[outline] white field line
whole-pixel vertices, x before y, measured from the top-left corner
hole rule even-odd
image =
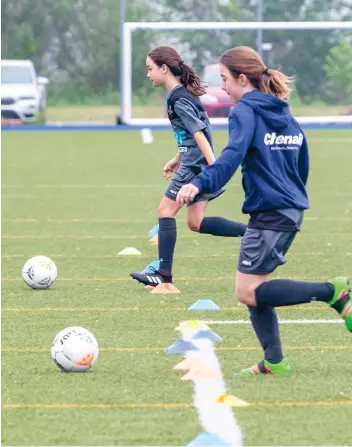
[[[285,320],[279,320],[279,324],[300,324],[304,325],[315,324],[340,324],[344,322],[342,319],[305,319],[293,320],[289,320],[283,319]],[[238,325],[242,325],[251,324],[251,320],[202,320],[205,324],[222,325],[231,324]]]

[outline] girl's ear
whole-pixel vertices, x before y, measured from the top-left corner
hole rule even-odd
[[[245,74],[241,74],[240,73],[239,78],[241,85],[245,85],[249,82],[247,76]]]
[[[166,64],[163,64],[161,68],[162,68],[162,71],[165,75],[167,73],[168,67]]]

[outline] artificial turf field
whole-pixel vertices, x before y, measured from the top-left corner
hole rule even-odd
[[[178,216],[178,237],[174,266],[175,284],[183,294],[176,296],[151,295],[129,278],[129,272],[140,269],[157,257],[157,249],[148,242],[147,231],[157,223],[156,208],[167,184],[161,174],[163,164],[177,152],[172,132],[155,132],[153,145],[143,145],[139,132],[93,133],[4,133],[2,140],[2,445],[187,445],[202,429],[192,403],[193,383],[179,380],[180,374],[171,370],[181,357],[164,354],[163,349],[180,337],[175,328],[181,320],[193,319],[220,320],[240,320],[248,318],[245,306],[239,306],[233,294],[233,280],[240,240],[195,234],[187,229],[183,210]],[[291,324],[280,326],[284,347],[293,369],[290,377],[233,377],[235,372],[262,359],[259,346],[250,325],[212,324],[211,328],[224,338],[217,351],[230,392],[252,405],[233,409],[244,433],[246,445],[350,445],[352,440],[352,335],[340,324]],[[352,276],[352,131],[309,131],[311,170],[309,185],[311,208],[306,214],[302,232],[297,238],[287,257],[288,261],[273,276],[312,280],[325,280],[335,275]],[[70,325],[83,326],[92,331],[100,344],[98,363],[86,374],[63,374],[51,361],[50,345],[57,332]],[[29,257],[40,254],[50,256],[58,266],[59,277],[50,290],[32,291],[21,279],[21,268]],[[243,198],[240,173],[235,175],[224,195],[209,205],[207,215],[219,215],[246,222],[240,210]],[[278,310],[279,318],[287,320],[337,320],[337,314],[321,302],[308,305]],[[216,312],[191,312],[186,309],[199,298],[210,298],[222,308]],[[126,247],[136,247],[143,256],[121,257],[116,254]],[[226,132],[214,132],[217,154],[226,142]]]

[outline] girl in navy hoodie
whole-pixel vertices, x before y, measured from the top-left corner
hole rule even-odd
[[[268,374],[288,375],[290,370],[288,360],[283,355],[275,307],[307,303],[313,300],[326,302],[339,313],[344,320],[348,330],[352,333],[352,303],[348,279],[344,277],[337,277],[325,282],[312,282],[277,279],[270,280],[270,274],[280,265],[285,264],[285,256],[302,224],[304,212],[309,206],[306,186],[309,170],[309,155],[306,137],[296,120],[292,116],[287,102],[289,97],[291,80],[281,72],[266,67],[258,52],[248,47],[241,46],[233,48],[224,53],[220,60],[222,87],[237,103],[229,118],[229,142],[216,162],[207,168],[191,183],[182,187],[177,195],[177,201],[180,205],[192,202],[199,193],[209,193],[221,189],[231,178],[241,164],[245,197],[242,212],[249,215],[248,227],[242,240],[236,277],[235,293],[239,301],[247,305],[253,327],[264,351],[264,359],[252,367],[244,369],[240,373],[249,375]]]

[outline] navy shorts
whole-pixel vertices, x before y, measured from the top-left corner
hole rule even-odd
[[[286,232],[252,228],[247,228],[246,232],[241,241],[240,252],[238,267],[239,272],[250,274],[271,274],[278,266],[282,265],[286,262],[285,255],[290,247],[298,231],[292,232]]]
[[[289,209],[283,209],[275,211],[259,213],[252,215],[247,227],[246,231],[241,241],[238,267],[238,271],[243,273],[263,275],[272,273],[278,266],[283,265],[286,261],[285,256],[293,242],[296,235],[300,230],[304,215],[303,210]]]
[[[173,178],[165,192],[165,196],[175,202],[177,194],[181,187],[187,184],[192,182],[196,178],[198,174],[194,173],[190,168],[181,167],[176,173]],[[196,196],[193,202],[187,204],[188,207],[195,203],[202,201],[209,201],[214,199],[222,194],[225,190],[224,188],[214,193],[201,193]]]

